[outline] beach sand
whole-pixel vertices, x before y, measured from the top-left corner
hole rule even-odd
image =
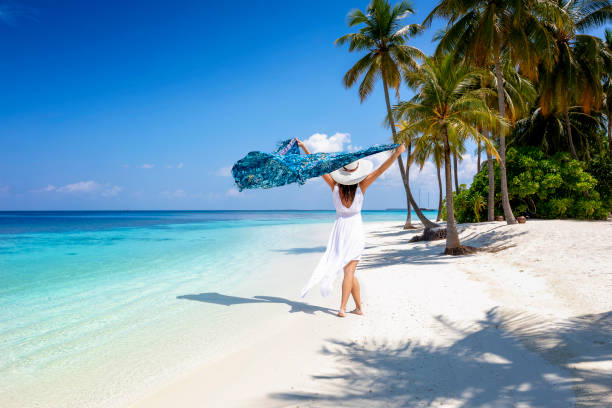
[[[273,309],[287,312],[251,339],[242,349],[203,366],[137,402],[136,407],[460,407],[612,407],[612,222],[546,221],[530,220],[526,224],[509,226],[501,222],[459,225],[463,244],[481,247],[510,247],[496,253],[485,252],[463,257],[442,256],[444,241],[407,243],[416,231],[403,231],[397,223],[381,222],[367,223],[366,251],[358,268],[365,316],[334,317],[339,301],[340,283],[332,296],[323,299],[314,291],[302,300],[296,296],[308,276],[302,272],[294,274],[290,265],[279,266],[277,284],[254,289],[251,296],[264,294],[284,300],[276,303],[230,302],[230,310],[255,309],[263,316]],[[313,262],[313,256],[324,249],[318,247],[296,251],[295,262]],[[246,297],[248,293],[223,295]]]

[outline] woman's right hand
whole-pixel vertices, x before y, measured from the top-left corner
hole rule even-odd
[[[311,154],[307,147],[306,146],[301,140],[296,138],[296,141],[299,147],[303,150],[305,154]]]

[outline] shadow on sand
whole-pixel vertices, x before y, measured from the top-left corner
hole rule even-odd
[[[291,307],[290,308],[289,313],[299,313],[313,314],[316,312],[320,312],[335,315],[336,311],[325,307],[315,306],[300,302],[292,301],[284,298],[268,296],[255,296],[252,298],[247,298],[225,295],[214,292],[207,292],[209,293],[191,294],[177,296],[177,299],[184,299],[219,305],[228,306],[253,303],[278,304],[285,304]]]
[[[598,407],[611,406],[612,378],[606,370],[577,370],[571,365],[577,362],[604,363],[612,359],[612,312],[581,317],[556,324],[547,324],[540,317],[524,314],[506,314],[495,308],[488,311],[486,318],[470,327],[455,327],[441,316],[437,321],[459,335],[455,341],[444,347],[407,341],[398,344],[384,343],[359,344],[330,339],[320,352],[335,359],[338,370],[331,373],[318,373],[312,377],[318,384],[319,393],[294,391],[271,394],[272,398],[282,401],[283,406],[291,404],[311,404],[318,407],[348,406],[381,407],[427,407],[431,406],[492,407],[575,407]]]
[[[409,239],[418,233],[413,230],[393,231],[374,232],[373,236],[384,237],[394,237],[402,235],[406,235],[406,241],[402,241],[398,246],[397,241],[387,247],[383,243],[381,246],[385,248],[377,253],[366,251],[363,256],[359,265],[359,269],[370,269],[394,265],[417,265],[424,264],[431,265],[452,262],[453,256],[443,255],[446,240],[426,241],[421,241],[413,243],[408,243]],[[502,246],[527,233],[523,230],[505,228],[506,224],[500,225],[493,223],[487,231],[481,232],[466,230],[465,226],[458,225],[462,245],[493,249]],[[367,249],[372,249],[371,245]]]

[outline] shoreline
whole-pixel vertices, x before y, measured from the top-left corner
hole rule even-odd
[[[298,406],[466,406],[523,404],[527,406],[571,406],[595,402],[596,407],[611,403],[612,383],[604,381],[612,374],[612,344],[609,340],[612,330],[612,277],[604,271],[612,262],[612,252],[606,243],[612,241],[611,221],[531,220],[525,225],[508,226],[500,222],[459,225],[463,242],[475,246],[510,244],[517,245],[496,254],[482,253],[467,257],[440,256],[445,241],[406,244],[415,231],[403,231],[397,222],[367,222],[366,252],[357,273],[362,285],[365,315],[338,319],[324,309],[337,310],[338,289],[327,299],[309,295],[303,300],[286,296],[293,304],[267,305],[285,311],[278,325],[249,346],[183,376],[132,405],[136,407],[191,406],[201,405],[278,407]],[[264,314],[264,304],[235,306],[258,308]]]

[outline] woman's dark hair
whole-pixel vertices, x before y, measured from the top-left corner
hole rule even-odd
[[[352,205],[356,192],[358,184],[348,185],[338,184],[339,189],[339,193],[341,200],[345,207],[349,207]]]

